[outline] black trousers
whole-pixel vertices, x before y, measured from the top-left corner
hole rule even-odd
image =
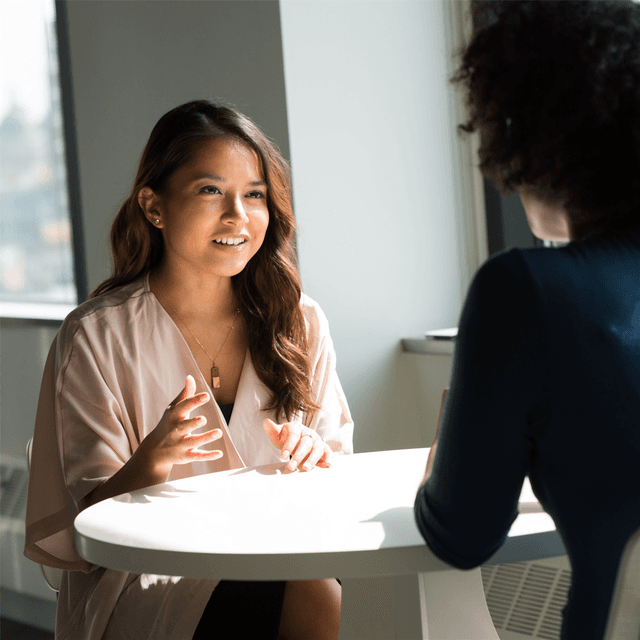
[[[206,606],[192,640],[208,640],[212,638],[244,640],[242,639],[277,640],[286,581],[234,581],[222,580],[213,592]]]

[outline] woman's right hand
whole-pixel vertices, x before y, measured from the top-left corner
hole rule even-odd
[[[223,454],[220,450],[207,451],[199,450],[200,446],[216,440],[222,437],[222,429],[215,429],[198,434],[192,434],[192,431],[205,425],[207,421],[203,415],[190,418],[191,412],[209,401],[211,396],[206,392],[195,395],[196,385],[193,377],[188,375],[183,389],[167,408],[157,426],[142,442],[134,455],[156,476],[167,478],[174,464],[184,464],[196,461],[207,461],[219,459]]]
[[[201,434],[192,434],[192,431],[206,424],[206,418],[200,417],[190,418],[190,413],[210,400],[208,392],[195,395],[196,386],[193,377],[189,375],[186,379],[185,386],[165,411],[158,425],[145,437],[129,460],[119,470],[83,498],[83,508],[112,497],[146,487],[166,482],[173,465],[197,461],[215,460],[224,455],[220,450],[202,451],[197,447],[219,439],[222,435],[221,429],[214,429]]]

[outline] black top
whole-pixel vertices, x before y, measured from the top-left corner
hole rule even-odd
[[[220,405],[220,409],[228,425],[230,424],[231,416],[233,411],[234,405],[234,403],[224,405]]]
[[[418,526],[433,553],[458,568],[471,568],[484,562],[499,548],[518,512],[518,499],[524,477],[528,474],[535,494],[555,522],[567,550],[574,574],[561,637],[565,640],[602,639],[620,555],[626,540],[640,525],[640,233],[626,236],[596,235],[558,249],[511,250],[488,261],[477,273],[467,296],[459,327],[449,393],[446,399],[432,475],[417,495],[415,511]]]

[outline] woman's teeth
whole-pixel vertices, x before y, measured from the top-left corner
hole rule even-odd
[[[222,238],[220,239],[216,239],[213,241],[219,244],[233,245],[237,245],[245,242],[245,239],[241,238]]]

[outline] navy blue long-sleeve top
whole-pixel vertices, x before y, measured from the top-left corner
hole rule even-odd
[[[484,562],[501,546],[518,512],[518,499],[525,475],[529,475],[534,493],[554,521],[567,550],[572,569],[572,583],[563,623],[562,640],[602,639],[620,556],[626,540],[640,525],[640,232],[624,235],[598,234],[556,249],[512,250],[492,258],[480,268],[470,288],[459,324],[450,388],[444,407],[432,473],[417,495],[415,509],[417,525],[434,554],[457,568],[472,568]]]

